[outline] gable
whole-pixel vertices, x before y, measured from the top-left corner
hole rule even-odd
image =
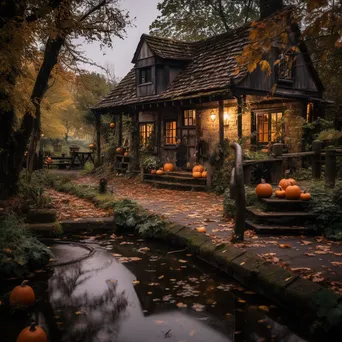
[[[153,53],[146,42],[143,42],[143,43],[140,48],[140,50],[137,55],[137,60],[143,59],[151,57],[155,56],[154,55]]]

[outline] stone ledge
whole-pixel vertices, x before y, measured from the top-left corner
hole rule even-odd
[[[52,237],[61,235],[63,233],[63,229],[59,222],[54,222],[52,223],[41,223],[29,224],[25,224],[25,227],[37,235],[44,237]]]
[[[82,231],[88,231],[90,232],[94,230],[99,231],[114,231],[116,227],[113,217],[103,217],[99,218],[85,218],[65,220],[59,221],[65,233],[70,233]]]

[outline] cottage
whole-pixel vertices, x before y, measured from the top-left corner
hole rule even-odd
[[[231,141],[242,139],[250,149],[263,148],[274,142],[283,141],[292,153],[302,150],[301,129],[303,122],[313,120],[319,116],[322,106],[322,96],[324,89],[304,44],[300,44],[300,52],[279,56],[279,52],[275,46],[269,58],[270,65],[274,66],[274,61],[281,58],[281,62],[275,66],[272,73],[269,77],[258,67],[252,74],[242,67],[236,74],[237,63],[236,58],[247,43],[251,26],[247,25],[229,32],[197,42],[185,42],[151,36],[143,34],[132,60],[134,67],[110,93],[93,108],[99,123],[101,114],[109,113],[117,117],[118,123],[123,114],[131,115],[136,128],[131,137],[131,148],[137,162],[139,155],[139,151],[142,146],[150,144],[152,152],[162,160],[171,159],[181,168],[189,161],[192,165],[196,160],[205,164],[216,145],[227,139]],[[261,1],[263,16],[271,15],[266,5],[272,2],[272,10],[279,10],[282,6],[282,1]]]

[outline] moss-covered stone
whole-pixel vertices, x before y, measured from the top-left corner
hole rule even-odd
[[[57,211],[54,209],[30,209],[27,214],[27,222],[30,223],[51,223],[56,221],[57,215]]]
[[[288,302],[290,306],[294,306],[305,309],[311,306],[311,300],[315,295],[321,288],[321,286],[317,284],[298,277],[299,276],[293,275],[293,278],[288,280],[289,284],[287,285],[283,294],[284,299]],[[295,278],[295,281],[292,279]]]
[[[312,297],[311,303],[311,307],[317,312],[317,316],[320,317],[325,317],[328,313],[331,310],[338,307],[339,303],[341,300],[341,296],[338,295],[328,289],[324,288],[321,288],[321,290],[316,292]]]
[[[246,251],[237,248],[232,246],[227,245],[222,249],[216,250],[213,255],[215,261],[221,269],[231,275],[232,271],[230,264],[232,260],[246,253]]]
[[[40,236],[46,237],[57,236],[61,235],[63,233],[63,229],[60,223],[56,222],[52,222],[54,223],[45,223],[27,224],[26,227],[31,231],[36,234]]]
[[[186,244],[189,248],[191,251],[195,252],[199,250],[200,246],[206,242],[210,242],[210,238],[203,234],[197,232],[192,229],[188,228],[183,228],[185,229],[180,230],[177,234],[180,240],[181,244]]]
[[[210,239],[209,241],[204,242],[199,248],[199,249],[197,252],[200,256],[203,260],[204,259],[210,263],[214,263],[216,264],[214,256],[214,252],[217,251],[217,246],[212,243]]]

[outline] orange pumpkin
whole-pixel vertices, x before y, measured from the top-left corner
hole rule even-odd
[[[114,129],[116,125],[115,124],[113,121],[112,123],[109,124],[111,125],[109,125],[111,129]]]
[[[197,171],[192,173],[193,178],[201,178],[202,176],[202,172],[199,172]]]
[[[282,187],[279,187],[279,189],[275,191],[275,196],[278,198],[285,198],[285,189],[284,191]]]
[[[120,155],[122,155],[124,153],[124,149],[122,147],[118,147],[116,150],[116,153]]]
[[[292,183],[293,185],[297,185],[297,183],[295,179],[291,178],[290,178],[287,180],[291,183],[290,184]]]
[[[53,162],[51,157],[48,157],[46,160],[47,163],[50,164]]]
[[[206,228],[204,227],[198,227],[197,229],[196,227],[197,232],[204,233],[206,233]]]
[[[32,323],[31,326],[24,328],[19,335],[16,341],[17,342],[48,342],[48,339],[46,334],[43,329],[36,325],[36,323]]]
[[[264,179],[262,179],[260,184],[256,187],[256,193],[258,197],[263,198],[267,198],[271,197],[273,193],[273,189],[271,185],[267,183],[266,183]]]
[[[128,156],[130,154],[128,152],[124,152],[124,156]]]
[[[309,193],[305,190],[300,194],[300,199],[304,201],[307,201],[311,199],[311,194]]]
[[[199,165],[194,166],[192,170],[193,174],[195,172],[200,172],[201,174],[204,170],[204,167],[202,165],[198,164]]]
[[[202,178],[206,178],[208,173],[206,170],[202,172]]]
[[[95,148],[95,144],[94,143],[90,143],[92,144],[89,144],[89,149],[94,149]]]
[[[169,172],[174,171],[174,165],[172,163],[168,162],[164,164],[164,168],[163,166],[164,171]]]
[[[157,171],[155,170],[151,170],[151,174],[156,174]]]
[[[290,200],[295,200],[299,199],[301,194],[301,190],[298,186],[291,183],[292,184],[288,186],[285,191],[286,198]]]
[[[290,183],[289,179],[284,179],[286,178],[282,179],[281,179],[279,183],[279,188],[280,186],[283,190],[287,190],[286,189],[290,184]]]
[[[157,170],[156,173],[158,175],[162,175],[163,174],[163,170]]]
[[[15,287],[11,292],[9,298],[10,305],[13,306],[21,307],[26,306],[32,306],[35,302],[35,294],[31,286],[26,285],[28,281],[24,280],[21,284],[21,285]]]

